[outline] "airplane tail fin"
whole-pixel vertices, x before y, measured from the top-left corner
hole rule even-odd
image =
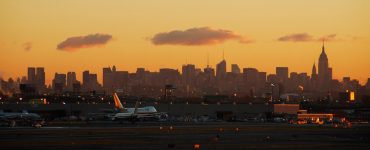
[[[136,101],[134,112],[134,114],[137,114],[139,105],[139,101]]]
[[[115,108],[121,111],[125,109],[124,108],[117,94],[118,93],[113,93],[114,102],[115,104]]]

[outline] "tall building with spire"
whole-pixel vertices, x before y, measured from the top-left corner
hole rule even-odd
[[[318,82],[318,78],[316,66],[316,65],[315,61],[312,68],[311,79],[311,83],[310,81],[311,88],[314,92],[315,91],[317,87]]]
[[[226,76],[226,65],[227,65],[225,60],[224,53],[223,51],[223,60],[216,65],[216,78],[219,80],[221,80],[225,78]]]
[[[329,68],[328,59],[328,58],[325,51],[325,46],[323,42],[322,51],[319,58],[318,69],[318,84],[319,90],[323,92],[328,91],[330,86],[329,86],[331,78],[331,68]]]

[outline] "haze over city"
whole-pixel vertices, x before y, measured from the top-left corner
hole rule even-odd
[[[104,149],[161,150],[166,149],[201,150],[233,150],[258,149],[301,150],[324,149],[346,150],[350,149],[369,150],[370,143],[370,0],[0,0],[0,149],[57,149],[79,150]]]
[[[19,1],[0,1],[0,12],[1,19],[0,30],[0,56],[0,76],[5,79],[26,76],[26,67],[33,66],[45,67],[46,77],[46,83],[50,85],[55,72],[65,73],[71,71],[77,72],[77,79],[82,80],[82,71],[87,70],[94,73],[98,73],[98,81],[102,82],[102,68],[115,65],[122,70],[135,72],[137,67],[142,67],[151,71],[157,71],[161,68],[173,68],[181,70],[182,64],[194,64],[200,68],[206,67],[208,54],[210,65],[215,68],[217,63],[222,60],[223,50],[228,64],[237,64],[242,68],[252,67],[270,74],[275,72],[275,67],[282,66],[289,67],[289,71],[302,72],[310,72],[314,62],[318,63],[317,57],[321,52],[322,39],[325,39],[326,52],[330,58],[330,65],[333,69],[333,78],[341,80],[345,75],[360,80],[361,84],[365,84],[370,75],[369,42],[370,11],[368,7],[370,2],[365,0],[353,1],[334,1],[336,0],[303,2],[293,0],[279,1],[246,1],[242,0],[226,1],[173,1],[169,0],[149,1],[108,1],[104,3],[97,1]],[[227,71],[231,71],[229,66]]]

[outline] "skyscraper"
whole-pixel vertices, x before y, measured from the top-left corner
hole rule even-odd
[[[114,81],[113,72],[111,68],[109,67],[105,68],[103,68],[103,86],[104,90],[105,90],[110,93],[112,90],[113,83]]]
[[[45,72],[43,67],[37,67],[36,70],[36,86],[38,90],[40,90],[44,88],[45,86]]]
[[[367,82],[365,85],[366,89],[370,90],[370,77],[369,79],[368,77]]]
[[[244,76],[246,77],[247,85],[254,87],[256,87],[256,86],[258,83],[259,77],[259,73],[257,69],[253,68],[244,68],[243,71]]]
[[[289,76],[288,76],[289,74],[288,67],[276,67],[276,74],[279,81],[281,83],[285,84],[288,80]]]
[[[224,79],[226,75],[226,64],[227,66],[225,59],[224,59],[219,63],[217,64],[216,69],[216,78],[219,80]]]
[[[188,65],[183,65],[182,68],[182,76],[184,84],[188,85],[192,85],[194,82],[196,76],[195,69],[195,65],[191,64],[186,64]]]
[[[83,72],[83,86],[87,86],[89,83],[89,76],[90,74],[88,70],[87,70]]]
[[[74,72],[68,72],[67,75],[67,85],[66,89],[69,91],[73,91],[73,86],[76,82],[77,84],[76,73]]]
[[[314,63],[312,68],[311,79],[310,84],[310,88],[312,91],[316,91],[317,90],[318,82],[318,77],[316,68],[316,64]]]
[[[331,68],[329,68],[328,59],[328,58],[325,51],[324,43],[323,42],[322,51],[319,58],[318,69],[318,86],[319,90],[323,92],[328,91],[330,86],[329,86],[331,78]]]
[[[204,70],[205,79],[205,83],[208,85],[206,86],[211,86],[213,84],[215,76],[215,72],[213,68],[209,67],[209,66],[208,64],[206,68],[204,68],[203,72]]]
[[[87,70],[83,72],[83,77],[82,82],[83,80],[82,86],[84,91],[90,91],[91,90],[90,83],[90,74],[88,70]]]
[[[129,73],[126,71],[117,71],[116,67],[114,65],[111,70],[111,67],[103,68],[103,86],[104,90],[108,93],[111,93],[117,90],[121,90],[122,91],[124,86],[126,85],[127,87]]]
[[[65,90],[66,84],[66,74],[62,74],[56,73],[55,74],[53,81],[53,88],[56,93],[61,93]]]
[[[28,67],[28,74],[27,78],[28,84],[34,86],[36,83],[36,71],[34,67]]]
[[[232,64],[231,67],[231,72],[235,74],[239,74],[241,71],[238,65],[236,64]]]

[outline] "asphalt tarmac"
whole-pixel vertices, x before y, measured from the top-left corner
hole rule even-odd
[[[41,128],[23,127],[13,127],[15,128],[3,127],[0,128],[0,141],[1,149],[51,149],[55,150],[64,149],[74,150],[87,149],[91,150],[100,149],[110,149],[114,150],[127,149],[154,149],[158,150],[169,149],[223,149],[227,150],[234,149],[285,149],[283,150],[296,149],[302,150],[309,149],[331,149],[335,150],[348,149],[368,149],[370,146],[370,125],[355,125],[350,128],[337,128],[330,126],[306,125],[274,124],[259,123],[255,124],[247,123],[200,123],[196,124],[176,123],[149,123],[125,124],[97,122],[87,124],[69,123],[64,124],[58,123]]]

